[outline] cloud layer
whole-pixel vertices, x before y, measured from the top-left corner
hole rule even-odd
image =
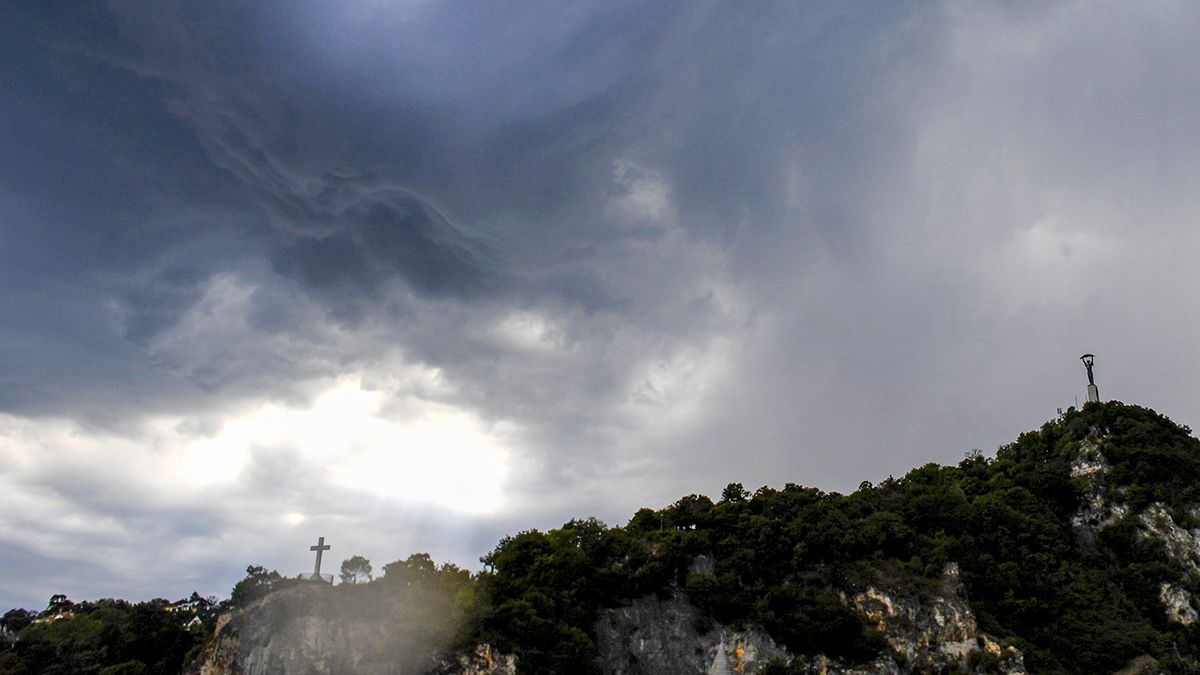
[[[309,540],[323,534],[336,547],[330,559],[361,552],[380,564],[421,550],[471,566],[502,534],[592,514],[618,523],[642,505],[661,506],[684,494],[791,481],[842,491],[928,461],[953,462],[974,446],[989,450],[1073,403],[1083,378],[1077,354],[1095,351],[1102,395],[1150,405],[1188,424],[1200,398],[1189,348],[1200,336],[1189,301],[1197,289],[1200,85],[1199,12],[1185,3],[928,4],[514,3],[468,7],[429,0],[399,3],[307,1],[237,7],[126,1],[66,10],[28,3],[0,10],[0,123],[0,448],[0,487],[10,500],[0,519],[0,563],[19,572],[0,584],[0,606],[37,606],[53,591],[80,597],[224,593],[249,563],[304,571]]]

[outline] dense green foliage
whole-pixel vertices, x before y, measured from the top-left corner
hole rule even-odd
[[[1200,501],[1200,443],[1186,429],[1147,409],[1111,402],[1074,410],[1000,449],[993,460],[973,451],[957,466],[926,465],[876,486],[865,483],[850,496],[791,485],[749,493],[736,483],[726,487],[719,502],[693,494],[660,511],[640,510],[623,529],[579,519],[547,533],[533,531],[506,538],[484,561],[490,569],[479,578],[488,595],[480,636],[517,653],[530,672],[586,672],[591,665],[593,623],[597,610],[652,592],[666,593],[681,587],[696,604],[724,623],[761,625],[791,650],[860,660],[882,651],[886,646],[835,594],[871,583],[916,587],[938,578],[946,562],[957,562],[982,629],[1022,649],[1035,672],[1110,673],[1140,654],[1151,654],[1166,668],[1179,668],[1200,650],[1198,629],[1168,623],[1158,594],[1163,580],[1186,582],[1166,558],[1161,542],[1138,536],[1133,515],[1102,531],[1097,542],[1079,543],[1070,521],[1079,508],[1084,482],[1069,470],[1084,438],[1102,436],[1101,447],[1111,465],[1107,478],[1110,490],[1128,504],[1131,514],[1154,501],[1167,505],[1178,522],[1196,526],[1188,509]],[[700,555],[712,560],[712,574],[688,572]]]
[[[942,469],[940,479],[929,476],[930,485],[957,483],[969,503],[966,522],[945,532],[955,541],[945,552],[960,562],[982,629],[1010,639],[1024,650],[1031,668],[1044,672],[1111,672],[1139,654],[1152,654],[1165,667],[1182,666],[1177,654],[1194,655],[1200,650],[1198,630],[1168,623],[1159,594],[1162,581],[1169,580],[1186,587],[1192,583],[1168,562],[1161,540],[1138,537],[1135,514],[1152,502],[1161,502],[1183,522],[1193,520],[1187,511],[1200,501],[1200,444],[1188,430],[1147,409],[1112,402],[1088,405],[1083,411],[1070,413],[1000,449],[994,461],[972,456],[956,470]],[[1092,435],[1101,436],[1100,447],[1111,466],[1106,475],[1109,493],[1128,505],[1130,515],[1100,532],[1099,541],[1089,545],[1076,542],[1069,521],[1078,508],[1086,479],[1070,477],[1070,464],[1077,455],[1080,441]]]
[[[265,596],[272,591],[280,589],[298,580],[283,577],[275,570],[268,571],[262,566],[251,565],[246,568],[246,577],[236,583],[231,592],[230,603],[234,606],[243,607]]]
[[[467,644],[475,625],[480,602],[477,595],[477,585],[469,572],[447,562],[437,566],[427,554],[419,553],[383,566],[383,577],[364,583],[346,583],[327,588],[325,613],[387,627],[386,636],[372,648],[369,660],[399,672],[421,672],[432,665],[432,658],[438,650],[447,650]],[[370,565],[364,558],[354,562]]]
[[[342,563],[339,576],[342,583],[362,583],[371,581],[373,578],[373,571],[372,567],[367,559],[360,555],[354,555]]]
[[[692,494],[659,511],[641,509],[625,526],[611,528],[594,519],[573,520],[550,532],[528,531],[504,538],[483,560],[486,570],[475,575],[420,554],[384,566],[381,579],[331,588],[330,597],[350,614],[389,622],[395,644],[381,646],[381,655],[413,652],[417,645],[436,644],[448,649],[485,641],[517,656],[523,672],[596,672],[594,634],[598,611],[639,597],[683,592],[713,620],[729,625],[759,625],[795,654],[822,654],[860,663],[887,651],[887,643],[838,595],[871,585],[916,594],[934,586],[947,562],[956,562],[982,630],[1021,649],[1031,670],[1040,673],[1110,673],[1142,654],[1154,657],[1165,672],[1189,672],[1200,652],[1200,628],[1168,622],[1160,596],[1163,580],[1200,594],[1200,586],[1171,561],[1161,541],[1139,533],[1138,511],[1157,502],[1184,528],[1200,527],[1194,509],[1200,502],[1200,444],[1188,430],[1147,409],[1110,402],[1074,410],[1000,448],[993,459],[973,451],[956,466],[927,465],[843,496],[793,484],[749,492],[736,482],[725,488],[719,501]],[[29,617],[10,612],[3,621],[18,638],[0,659],[0,672],[125,672],[177,672],[183,655],[199,638],[163,621],[164,612],[105,600],[69,620],[25,626]],[[1127,515],[1089,538],[1071,526],[1090,480],[1070,473],[1082,445],[1094,440],[1107,460],[1106,495],[1127,505]],[[298,582],[253,565],[234,589],[232,603],[242,607]],[[355,578],[370,575],[368,560],[346,561]],[[770,672],[788,672],[787,663],[776,663]]]
[[[0,656],[0,673],[39,675],[94,673],[101,675],[142,675],[179,673],[184,666],[188,653],[201,642],[206,631],[202,627],[185,628],[179,615],[166,611],[167,601],[159,600],[134,604],[121,600],[101,600],[76,604],[64,603],[58,616],[70,617],[27,624],[14,634],[16,638]]]

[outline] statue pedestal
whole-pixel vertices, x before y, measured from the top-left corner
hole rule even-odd
[[[1087,402],[1099,402],[1100,400],[1098,392],[1098,387],[1094,384],[1089,384],[1087,388]]]

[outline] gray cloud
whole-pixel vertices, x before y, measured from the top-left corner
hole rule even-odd
[[[1187,349],[1200,330],[1186,306],[1197,248],[1196,11],[1186,5],[845,4],[597,3],[397,6],[318,1],[218,7],[117,1],[103,9],[5,8],[0,119],[8,130],[0,163],[0,459],[0,484],[25,510],[0,517],[5,556],[31,583],[2,589],[0,602],[34,604],[49,592],[135,595],[225,591],[246,563],[264,563],[294,574],[314,532],[383,563],[421,549],[468,565],[503,533],[589,514],[620,522],[635,509],[740,481],[752,486],[793,481],[844,490],[927,461],[954,461],[973,446],[989,450],[1074,402],[1081,351],[1097,352],[1102,394],[1152,405],[1186,423],[1200,396]],[[151,553],[171,566],[148,575],[131,562]],[[466,506],[421,493],[423,476]]]

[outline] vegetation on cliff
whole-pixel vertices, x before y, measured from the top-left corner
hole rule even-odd
[[[600,610],[651,594],[683,593],[709,617],[726,625],[760,626],[793,654],[820,654],[862,663],[890,647],[843,598],[872,584],[919,591],[939,580],[948,561],[957,563],[980,629],[1021,649],[1031,672],[1093,673],[1114,671],[1140,655],[1151,655],[1163,671],[1190,671],[1200,650],[1200,625],[1169,621],[1161,596],[1164,580],[1189,593],[1200,594],[1200,584],[1169,556],[1162,541],[1139,531],[1138,513],[1156,503],[1185,529],[1200,527],[1200,444],[1190,431],[1147,409],[1113,402],[1073,410],[1000,448],[993,459],[973,451],[956,466],[927,465],[843,496],[793,484],[749,492],[734,483],[716,500],[692,494],[661,510],[641,509],[623,527],[609,527],[594,519],[573,520],[550,532],[528,531],[504,538],[483,560],[485,570],[473,575],[450,564],[438,566],[423,553],[385,566],[381,579],[331,589],[376,608],[381,621],[407,620],[422,623],[424,639],[445,650],[484,641],[516,655],[522,672],[595,672],[595,623]],[[152,672],[176,672],[190,642],[169,631],[159,633],[167,646],[144,658],[121,642],[135,639],[126,633],[84,628],[78,616],[65,622],[19,627],[0,661],[0,672],[52,672],[50,653],[71,655],[106,636],[107,654],[131,655]],[[1090,537],[1081,537],[1076,517],[1094,484],[1073,469],[1083,444],[1097,442],[1106,460],[1106,493],[1123,501],[1122,515]],[[245,607],[293,581],[252,566],[233,592],[232,603]],[[71,672],[94,672],[115,661],[107,656]]]
[[[187,627],[191,614],[186,618],[171,610],[167,600],[156,600],[134,604],[123,600],[106,599],[75,604],[60,595],[53,597],[47,611],[39,615],[14,609],[5,614],[0,628],[8,639],[0,656],[0,673],[19,675],[73,675],[83,673],[98,673],[102,675],[148,675],[154,673],[179,673],[208,632],[199,623]]]
[[[1161,541],[1138,536],[1134,515],[1140,507],[1160,501],[1188,528],[1199,525],[1191,508],[1200,503],[1200,444],[1187,429],[1148,409],[1111,402],[1073,410],[999,449],[994,459],[973,451],[957,466],[927,465],[845,496],[789,484],[780,489],[764,487],[750,495],[737,484],[728,486],[718,502],[693,494],[660,511],[640,510],[625,527],[607,528],[593,520],[575,520],[547,533],[528,531],[505,539],[484,560],[489,569],[477,578],[488,598],[478,635],[516,653],[531,672],[586,672],[592,665],[590,637],[597,610],[645,594],[683,588],[692,601],[723,622],[761,625],[792,651],[860,659],[883,649],[882,641],[840,600],[837,593],[880,581],[916,585],[939,577],[946,562],[957,562],[982,630],[1020,647],[1032,672],[1110,673],[1142,653],[1154,656],[1165,670],[1190,668],[1200,650],[1200,629],[1168,621],[1159,592],[1164,579],[1187,581],[1167,558]],[[1129,514],[1087,545],[1078,542],[1072,524],[1086,484],[1070,471],[1082,440],[1102,434],[1110,487],[1127,502]]]

